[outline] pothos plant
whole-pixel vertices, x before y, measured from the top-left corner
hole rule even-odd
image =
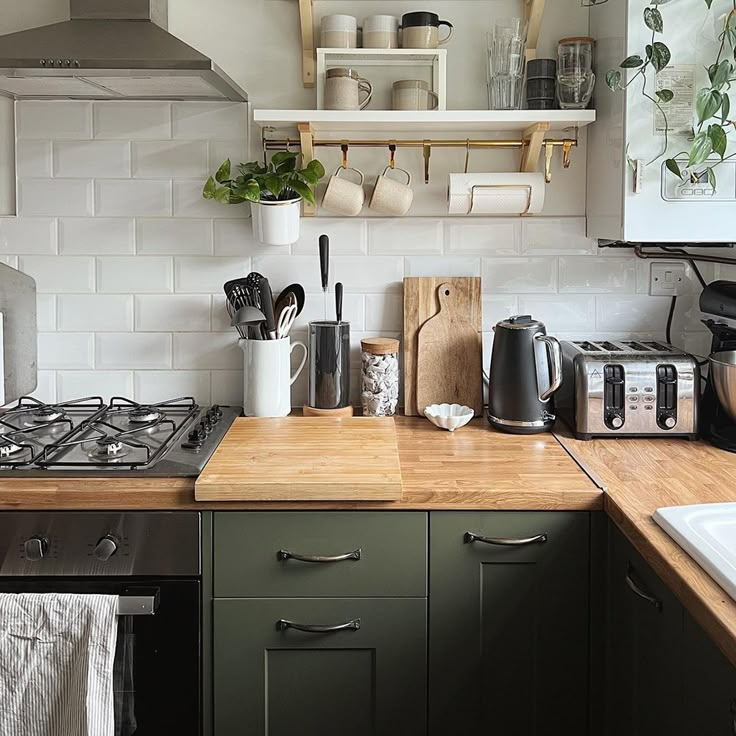
[[[726,155],[727,135],[736,125],[736,121],[729,119],[731,104],[729,93],[735,69],[736,53],[736,0],[731,0],[732,7],[726,17],[722,31],[718,36],[719,47],[716,57],[707,68],[709,84],[699,89],[695,96],[694,107],[696,124],[691,134],[689,150],[679,152],[665,161],[666,168],[681,179],[688,179],[693,182],[700,181],[704,174],[715,191],[716,185],[715,168],[723,161],[733,158],[736,154]],[[675,97],[673,91],[666,88],[648,90],[649,73],[656,77],[671,61],[671,52],[667,45],[656,37],[664,30],[664,20],[659,8],[660,2],[654,0],[643,10],[643,22],[651,32],[650,41],[645,47],[643,56],[639,54],[630,55],[622,61],[618,69],[610,69],[606,75],[606,83],[613,91],[627,88],[641,79],[641,94],[654,104],[662,116],[664,123],[664,140],[662,152],[648,163],[652,163],[667,152],[669,128],[665,106]],[[620,69],[638,69],[628,81],[622,82],[623,74]],[[687,169],[683,173],[676,159],[687,157]],[[714,0],[704,0],[709,11]]]
[[[298,168],[301,161],[301,154],[288,151],[283,151],[275,154],[269,162],[262,164],[258,160],[237,166],[240,173],[234,176],[230,159],[222,163],[214,176],[210,176],[204,186],[203,195],[204,199],[213,199],[223,204],[237,204],[247,201],[256,203],[281,201],[302,198],[312,204],[316,203],[312,189],[326,173],[320,161],[313,159],[306,167]]]

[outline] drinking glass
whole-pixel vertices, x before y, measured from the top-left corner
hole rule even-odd
[[[489,105],[490,109],[512,110],[521,108],[525,55],[525,34],[521,18],[509,18],[495,24],[492,32],[487,34],[488,46],[488,75]]]
[[[561,39],[558,46],[557,83],[557,95],[561,109],[584,109],[589,104],[595,84],[595,75],[592,68],[593,62],[593,39],[585,37]]]

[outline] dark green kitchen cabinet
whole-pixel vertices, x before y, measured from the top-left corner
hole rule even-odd
[[[464,733],[480,733],[492,736],[587,736],[589,728],[590,658],[590,514],[586,512],[431,512],[430,521],[429,735],[436,736]]]
[[[316,598],[282,599],[219,599],[214,602],[215,736],[426,736],[426,598]]]
[[[684,696],[682,702],[682,736],[736,736],[736,668],[730,663],[689,614],[685,612],[683,632],[683,668]]]
[[[683,609],[679,602],[621,533],[612,524],[609,553],[607,641],[606,736],[682,736],[681,706],[683,699]]]

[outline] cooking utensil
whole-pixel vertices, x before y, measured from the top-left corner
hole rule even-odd
[[[321,283],[324,295],[324,319],[327,320],[328,308],[328,295],[329,273],[329,238],[325,233],[319,237],[320,270],[321,274]]]
[[[305,292],[303,286],[297,283],[295,283],[284,288],[277,299],[274,308],[277,315],[278,315],[279,310],[288,299],[289,295],[293,295],[297,308],[297,316],[302,312],[305,302]]]
[[[262,311],[255,307],[247,305],[238,310],[232,315],[231,322],[232,326],[252,325],[259,324],[265,321],[266,318]]]
[[[710,377],[721,405],[732,420],[736,423],[736,350],[714,352],[709,356],[710,366]]]
[[[421,328],[418,335],[417,393],[417,409],[423,413],[425,408],[431,404],[456,403],[472,407],[477,415],[482,414],[482,358],[481,335],[469,321],[460,301],[456,299],[457,290],[448,282],[441,284],[436,291],[440,310],[436,316],[428,320]]]
[[[343,284],[339,281],[335,286],[336,315],[336,320],[338,323],[342,322],[343,302]]]
[[[417,350],[419,330],[426,321],[438,313],[437,288],[443,283],[448,283],[455,288],[455,303],[460,311],[471,324],[477,333],[481,334],[482,320],[481,279],[477,277],[406,277],[404,281],[404,331],[403,354],[404,392],[405,415],[417,416],[416,398],[417,388]],[[474,408],[478,414],[482,413],[481,407],[463,402]]]
[[[291,327],[292,327],[297,315],[297,308],[295,304],[291,304],[283,307],[279,314],[277,322],[277,338],[280,339],[288,337]]]
[[[277,339],[277,329],[274,312],[273,298],[271,288],[267,277],[261,277],[259,283],[259,292],[262,312],[265,316],[265,328],[268,339]]]
[[[515,434],[532,434],[550,430],[555,420],[554,394],[562,383],[562,354],[560,344],[555,338],[547,336],[544,324],[527,315],[518,315],[499,322],[494,328],[494,339],[490,372],[488,417],[491,425],[503,431]]]

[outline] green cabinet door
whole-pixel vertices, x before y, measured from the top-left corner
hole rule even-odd
[[[214,607],[215,736],[419,736],[426,735],[426,599],[216,599]]]
[[[608,590],[608,616],[606,714],[606,736],[681,736],[683,609],[674,596],[619,531],[611,524]]]
[[[725,657],[693,619],[686,612],[684,624],[683,661],[684,694],[683,701],[682,736],[736,736],[736,668]]]
[[[430,512],[429,734],[435,736],[464,733],[481,733],[490,736],[583,736],[588,733],[590,606],[589,556],[590,516],[587,512]]]

